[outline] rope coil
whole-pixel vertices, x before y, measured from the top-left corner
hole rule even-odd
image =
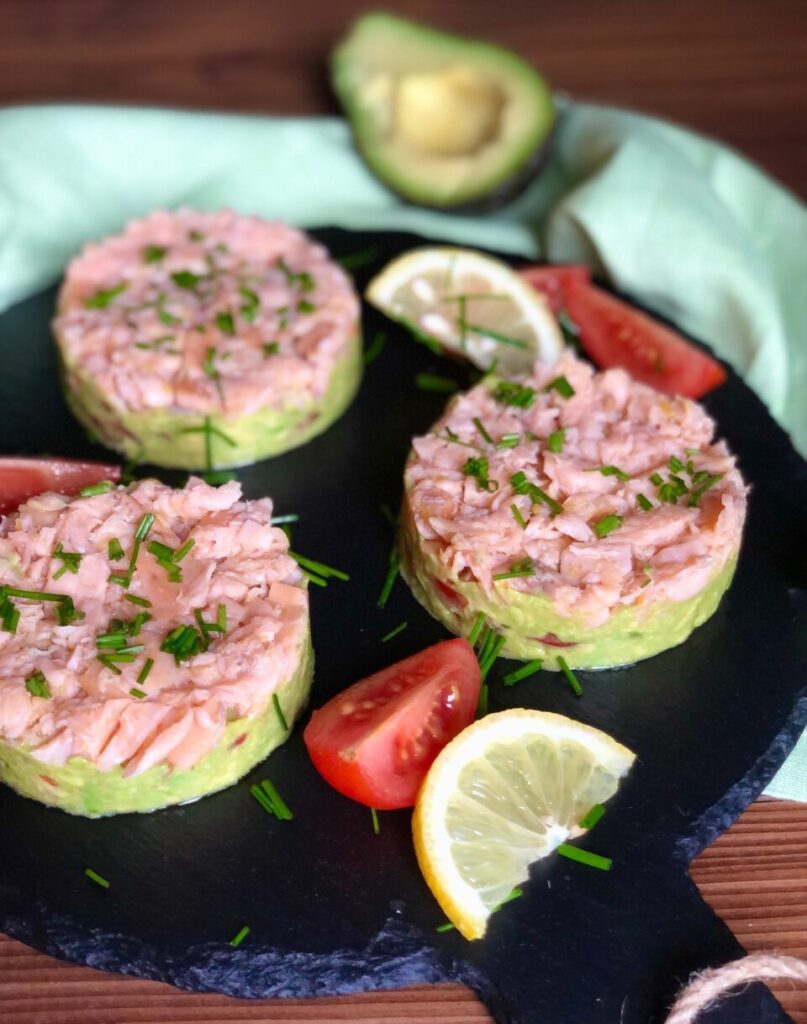
[[[700,1013],[728,994],[731,989],[760,981],[790,979],[807,983],[807,961],[792,957],[761,953],[747,956],[718,968],[710,969],[695,975],[679,994],[669,1013],[665,1024],[694,1024]]]

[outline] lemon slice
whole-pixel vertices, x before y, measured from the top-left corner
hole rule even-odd
[[[388,316],[438,343],[442,348],[464,356],[486,372],[495,365],[501,373],[518,373],[530,370],[536,358],[554,363],[563,348],[563,339],[558,325],[544,298],[503,262],[473,250],[448,247],[424,247],[408,252],[389,263],[370,283],[366,292],[367,300]]]
[[[413,821],[414,848],[424,877],[446,915],[465,938],[474,940],[485,934],[488,917],[528,875],[528,865],[552,852],[558,845],[586,831],[578,823],[596,805],[608,801],[631,766],[635,755],[605,733],[557,714],[521,709],[513,709],[486,716],[463,731],[441,751],[428,773],[417,800]]]

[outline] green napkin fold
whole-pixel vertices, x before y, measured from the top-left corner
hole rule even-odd
[[[497,213],[474,217],[423,210],[404,204],[371,176],[353,150],[347,125],[336,118],[271,118],[87,106],[18,107],[0,111],[0,311],[54,282],[83,243],[120,229],[127,220],[160,206],[229,207],[306,226],[409,230],[430,237],[556,261],[584,261],[615,284],[707,342],[740,372],[791,436],[800,453],[807,455],[807,208],[751,164],[719,144],[669,124],[611,108],[569,104],[563,107],[550,160],[539,177],[516,201]],[[807,744],[802,743],[772,785],[771,792],[807,801]]]

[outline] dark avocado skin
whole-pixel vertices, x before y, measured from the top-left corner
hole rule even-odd
[[[330,58],[331,83],[349,121],[356,147],[374,176],[406,202],[423,207],[469,215],[490,212],[507,205],[521,195],[544,166],[551,147],[557,117],[552,96],[540,75],[513,53],[496,46],[451,35],[392,15],[372,12],[359,18]],[[405,54],[429,55],[429,70],[442,71],[463,63],[485,75],[491,72],[500,85],[505,82],[506,103],[529,110],[516,133],[486,143],[477,153],[468,154],[467,161],[477,164],[478,176],[471,171],[455,189],[431,188],[423,169],[426,161],[440,160],[435,154],[424,154],[422,161],[416,150],[403,147],[393,133],[386,138],[362,99],[362,86],[373,73],[389,73],[392,78],[407,74]],[[502,150],[494,172],[490,170],[490,154],[493,146]],[[439,171],[431,167],[428,173],[439,182]],[[389,68],[385,68],[383,54],[390,52]]]

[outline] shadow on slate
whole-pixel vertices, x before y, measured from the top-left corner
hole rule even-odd
[[[368,810],[341,797],[318,778],[306,756],[299,731],[241,784],[190,806],[96,821],[78,819],[25,800],[0,785],[3,855],[0,859],[0,929],[58,957],[200,990],[254,997],[331,994],[458,979],[470,983],[501,1022],[572,1024],[657,1024],[689,972],[740,956],[740,945],[702,901],[688,876],[688,862],[755,799],[793,745],[807,718],[804,678],[807,650],[803,593],[805,538],[800,532],[807,495],[806,466],[757,398],[731,372],[727,383],[705,401],[753,487],[745,541],[736,579],[718,611],[686,644],[628,669],[580,674],[585,694],[578,701],[557,675],[545,672],[513,688],[496,685],[512,665],[500,663],[491,677],[491,710],[523,705],[564,713],[606,730],[638,753],[637,764],[603,820],[582,844],[615,859],[609,874],[553,857],[535,866],[523,897],[492,918],[487,938],[475,944],[436,930],[443,919],[415,865],[407,812],[382,813],[380,835],[373,834]],[[440,372],[468,385],[470,369],[437,357],[368,308],[364,337],[386,331],[387,347],[368,371],[359,397],[341,421],[302,449],[240,472],[247,497],[273,496],[278,513],[297,512],[295,548],[351,572],[351,581],[311,593],[317,663],[313,707],[372,670],[446,636],[398,581],[385,611],[375,608],[393,538],[379,506],[396,507],[410,437],[430,427],[445,398],[414,389],[416,371]],[[0,452],[106,458],[109,453],[88,441],[60,399],[48,322],[55,298],[52,289],[0,316]],[[407,235],[374,235],[327,230],[315,232],[339,257],[375,246],[376,259],[356,273],[359,288],[389,258],[423,240]],[[773,1024],[787,1019],[765,988],[754,986],[700,1019],[706,1024]],[[292,823],[276,823],[253,802],[247,786],[269,775],[296,813]],[[111,881],[108,892],[93,886],[82,874],[88,865]],[[410,628],[382,647],[380,637],[404,618]],[[251,934],[237,951],[227,942],[246,923]],[[185,474],[159,472],[162,479],[179,484]]]

